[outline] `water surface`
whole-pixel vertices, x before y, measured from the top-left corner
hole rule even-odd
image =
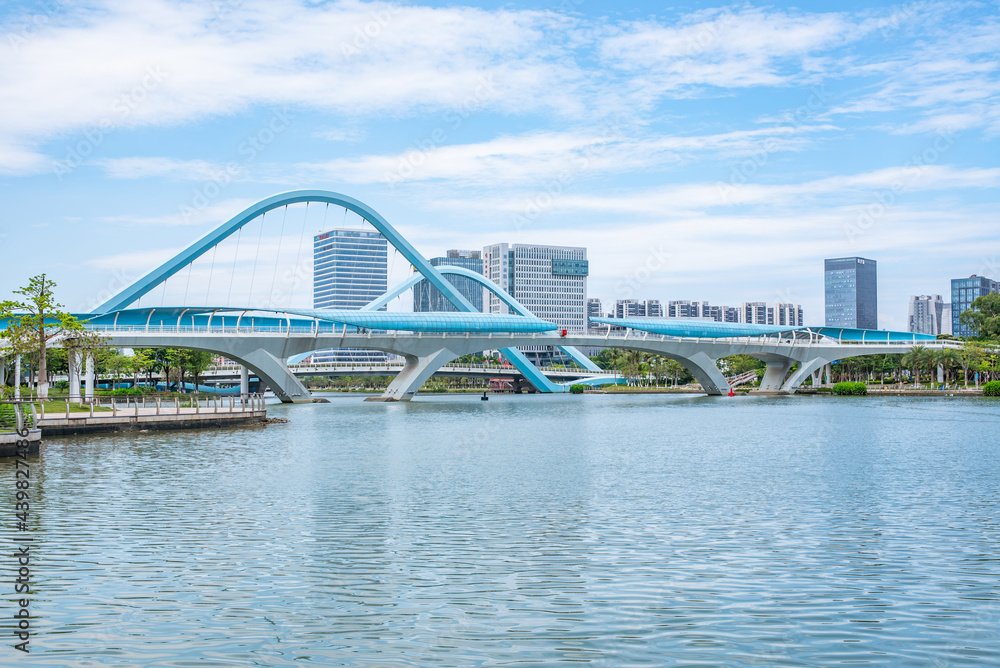
[[[424,396],[409,404],[363,403],[361,397],[332,394],[330,404],[270,407],[291,423],[264,427],[51,439],[32,465],[35,552],[32,655],[14,652],[11,632],[0,647],[0,666],[537,666],[569,663],[596,666],[1000,666],[1000,402],[986,399],[781,397],[605,396]],[[13,472],[7,459],[0,466],[0,492],[10,528],[13,521]],[[4,556],[1,588],[12,590],[12,559]]]

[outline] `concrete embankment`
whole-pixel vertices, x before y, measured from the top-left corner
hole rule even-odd
[[[47,417],[38,422],[44,437],[64,435],[109,432],[229,427],[263,422],[266,418],[266,410],[229,411],[216,413],[210,412],[197,412],[186,408],[184,412],[156,415],[154,409],[139,409],[138,414],[101,415],[92,417],[87,415],[64,417]]]
[[[28,454],[38,454],[41,440],[41,433],[40,429],[30,429],[26,437],[13,432],[8,432],[0,433],[0,457],[11,457],[16,456],[17,450],[16,443],[22,439],[27,440],[28,444]]]

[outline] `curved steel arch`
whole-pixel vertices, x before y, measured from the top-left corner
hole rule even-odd
[[[95,308],[92,313],[101,314],[126,307],[149,292],[216,245],[257,217],[282,206],[304,202],[320,202],[342,206],[356,213],[371,224],[425,277],[462,311],[475,310],[465,297],[436,271],[434,267],[377,212],[359,200],[336,192],[323,190],[299,190],[273,196],[255,204],[216,228],[158,267],[145,275],[127,288]]]
[[[532,313],[499,285],[483,275],[463,267],[448,265],[440,265],[434,268],[442,274],[452,274],[468,278],[478,283],[490,291],[517,313],[522,316],[534,318]],[[387,292],[377,299],[364,306],[361,310],[377,310],[415,285],[424,278],[421,274],[415,272],[412,276]],[[566,346],[557,346],[560,350],[582,368],[593,371],[601,371],[599,367],[574,347]],[[524,363],[529,363],[526,358]]]
[[[434,268],[442,274],[453,274],[469,278],[485,287],[503,301],[520,315],[534,318],[535,316],[501,287],[491,280],[481,274],[463,267],[447,265],[441,265]],[[415,272],[412,276],[396,286],[377,299],[362,307],[361,310],[377,310],[393,299],[404,293],[425,278],[420,274]]]

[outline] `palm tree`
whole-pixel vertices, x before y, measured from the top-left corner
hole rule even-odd
[[[902,362],[903,366],[910,368],[914,375],[914,388],[920,383],[920,372],[927,367],[928,351],[923,345],[915,345],[903,357]]]
[[[945,383],[950,385],[952,372],[960,365],[960,361],[958,353],[953,349],[941,349],[932,353],[934,365],[942,368],[945,376]]]

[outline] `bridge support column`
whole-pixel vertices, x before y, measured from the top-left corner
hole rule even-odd
[[[822,378],[824,371],[829,367],[828,360],[824,358],[815,358],[810,360],[800,363],[800,367],[784,382],[780,389],[784,392],[793,393],[797,390],[807,377],[811,375],[814,379],[814,387],[818,386],[815,379]]]
[[[94,398],[95,374],[93,353],[88,353],[85,358],[85,401],[92,402]]]
[[[777,360],[768,361],[765,372],[760,384],[759,391],[764,392],[781,392],[785,391],[783,387],[785,377],[796,361],[788,358],[782,358]],[[804,379],[805,375],[796,373],[801,375]],[[803,371],[800,367],[799,372]]]
[[[427,379],[442,366],[458,356],[451,351],[444,348],[429,355],[420,357],[405,355],[405,365],[382,395],[375,397],[368,397],[364,401],[396,402],[401,401],[410,401]]]
[[[688,358],[677,358],[681,363],[685,365],[702,386],[708,395],[721,395],[729,392],[730,387],[728,382],[713,359],[702,351]]]
[[[312,398],[309,392],[301,382],[287,367],[283,361],[263,349],[258,349],[246,354],[236,355],[224,353],[228,357],[239,363],[245,368],[252,369],[259,379],[267,385],[283,403],[312,403]],[[241,369],[241,392],[242,390],[242,376],[243,372]]]
[[[245,365],[241,365],[240,370],[240,395],[242,400],[245,400],[249,393],[249,370]]]

